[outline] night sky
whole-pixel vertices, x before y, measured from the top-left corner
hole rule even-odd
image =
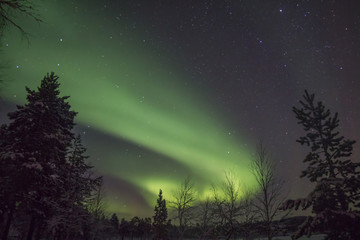
[[[166,199],[187,175],[192,176],[201,200],[210,195],[210,186],[224,180],[224,171],[231,171],[241,179],[243,185],[252,188],[256,185],[248,167],[255,152],[257,143],[261,140],[278,166],[279,175],[286,181],[286,191],[289,197],[302,197],[311,190],[311,185],[299,176],[305,165],[301,162],[308,150],[294,141],[304,134],[291,109],[301,98],[306,88],[334,112],[339,112],[341,132],[345,137],[359,141],[360,103],[360,4],[357,0],[347,1],[246,0],[242,1],[159,1],[87,1],[49,0],[37,2],[37,7],[44,23],[38,24],[27,18],[17,20],[30,35],[29,42],[15,29],[9,29],[1,43],[1,62],[5,64],[1,89],[0,122],[7,122],[6,113],[15,110],[15,104],[24,104],[26,86],[35,88],[46,73],[53,71],[60,77],[62,95],[70,95],[70,105],[78,112],[76,132],[80,133],[96,172],[104,176],[108,212],[119,212],[119,217],[152,216],[157,194],[162,187]],[[356,143],[352,160],[359,161],[360,147]]]

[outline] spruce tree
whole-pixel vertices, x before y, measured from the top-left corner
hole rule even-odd
[[[127,236],[129,232],[129,222],[127,221],[123,218],[122,218],[120,223],[119,226],[119,231],[121,239],[122,240],[124,240],[125,236]]]
[[[153,217],[153,239],[160,240],[165,240],[169,239],[169,232],[168,234],[169,223],[167,219],[168,215],[166,205],[166,201],[164,198],[163,200],[162,191],[160,188],[159,194],[157,199],[157,203],[154,210],[155,211],[155,215]]]
[[[306,199],[288,200],[283,207],[284,209],[299,208],[305,209],[311,206],[313,215],[308,217],[306,221],[300,226],[295,237],[298,238],[303,235],[310,235],[315,231],[323,232],[327,234],[326,240],[350,239],[351,240],[360,239],[360,232],[358,229],[360,221],[360,215],[359,211],[360,203],[360,163],[352,162],[350,159],[355,141],[345,139],[338,131],[339,124],[338,113],[332,115],[329,109],[326,109],[322,102],[315,102],[315,96],[305,91],[304,97],[304,101],[300,101],[301,108],[293,108],[294,113],[305,131],[307,135],[301,137],[296,141],[311,148],[303,162],[308,164],[306,169],[302,172],[301,177],[306,177],[312,182],[316,183],[315,188]]]
[[[72,132],[75,114],[67,101],[68,97],[60,97],[58,77],[52,73],[45,76],[37,90],[31,90],[27,87],[27,103],[23,106],[18,106],[16,111],[8,114],[10,120],[9,124],[1,126],[0,151],[0,182],[2,187],[0,193],[0,217],[5,226],[1,236],[3,240],[7,238],[14,212],[18,215],[26,216],[30,221],[26,238],[31,240],[37,226],[45,226],[55,234],[66,228],[66,232],[61,235],[55,235],[53,239],[67,238],[76,231],[79,232],[80,224],[88,214],[87,208],[84,204],[85,200],[90,197],[92,192],[100,182],[98,178],[92,178],[90,168],[86,163],[85,148],[82,146],[80,136],[75,138]]]
[[[112,228],[113,231],[116,235],[119,234],[119,220],[116,214],[114,213],[113,213],[110,219],[110,224]]]
[[[17,106],[17,111],[7,114],[11,122],[6,127],[6,136],[1,145],[1,164],[6,166],[7,171],[4,177],[12,187],[5,195],[8,196],[7,207],[9,214],[15,206],[22,209],[31,216],[30,226],[27,239],[31,239],[36,225],[42,219],[52,214],[52,206],[60,196],[57,187],[61,182],[60,178],[62,166],[66,164],[67,149],[71,144],[73,137],[72,129],[74,125],[74,118],[76,113],[70,110],[70,106],[66,101],[67,97],[59,97],[59,89],[58,77],[52,73],[44,77],[39,88],[36,91],[26,88],[27,94],[27,103],[23,106]],[[8,219],[11,219],[10,214]]]
[[[55,213],[52,218],[48,222],[48,229],[63,238],[68,238],[68,235],[77,236],[83,231],[83,226],[91,220],[87,210],[86,201],[90,199],[94,191],[101,184],[101,177],[93,177],[91,171],[92,167],[85,162],[88,157],[85,155],[86,149],[82,144],[80,135],[78,135],[73,139],[71,148],[69,148],[67,159],[67,164],[60,166],[62,172],[61,177],[61,183],[63,184],[57,186],[58,191],[62,193],[53,206]],[[59,234],[63,232],[62,236]]]
[[[65,166],[65,170],[67,174],[65,176],[64,183],[65,190],[71,194],[68,198],[73,204],[77,205],[81,205],[93,195],[98,189],[102,183],[102,177],[94,177],[92,171],[91,171],[93,167],[86,163],[88,156],[85,155],[86,149],[82,144],[80,135],[77,135],[73,140],[72,145],[68,154],[67,160],[67,164],[63,166]]]

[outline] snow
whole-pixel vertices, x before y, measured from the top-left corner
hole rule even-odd
[[[35,162],[37,163],[25,163],[21,165],[30,169],[34,169],[42,171],[43,169],[43,168],[40,163]]]
[[[322,234],[318,234],[320,235],[313,235],[309,238],[305,236],[298,238],[298,240],[322,240],[324,239],[326,235]],[[291,240],[291,237],[289,236],[277,236],[272,238],[274,239],[272,240]],[[253,240],[267,240],[267,238],[256,238]]]

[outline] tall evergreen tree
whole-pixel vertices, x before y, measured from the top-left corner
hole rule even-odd
[[[120,223],[119,225],[119,229],[121,240],[124,240],[125,236],[127,236],[129,232],[129,222],[127,221],[123,218],[122,218]]]
[[[80,136],[75,138],[72,130],[76,113],[70,109],[70,104],[66,101],[69,97],[60,97],[58,78],[52,73],[46,75],[36,91],[26,88],[27,94],[27,103],[23,106],[18,106],[16,111],[8,114],[10,120],[9,124],[1,126],[0,149],[0,182],[1,186],[0,197],[0,220],[3,226],[1,236],[2,240],[6,240],[14,213],[20,214],[30,219],[26,239],[31,240],[36,229],[39,234],[44,226],[51,228],[51,232],[59,233],[63,228],[67,231],[61,235],[52,236],[56,239],[63,239],[78,232],[81,224],[74,225],[75,222],[81,223],[83,218],[88,215],[87,209],[84,202],[99,183],[99,179],[91,176],[90,167],[86,163],[85,148],[82,146]]]
[[[154,210],[155,211],[155,215],[153,217],[153,239],[160,240],[165,240],[169,239],[169,235],[168,231],[169,227],[169,223],[167,219],[168,215],[166,205],[166,201],[164,198],[163,200],[162,191],[160,188],[159,194],[157,199],[157,203]]]
[[[6,194],[7,198],[8,220],[11,220],[11,212],[16,206],[25,210],[31,217],[29,230],[27,239],[31,239],[37,222],[45,216],[51,214],[51,208],[59,196],[58,188],[57,187],[60,183],[60,170],[66,163],[67,148],[71,146],[73,135],[71,131],[74,125],[74,118],[76,113],[70,110],[70,106],[66,101],[67,97],[59,97],[59,89],[58,77],[52,73],[44,77],[39,88],[35,91],[26,88],[28,103],[23,106],[17,106],[17,111],[8,114],[10,122],[6,129],[6,139],[2,142],[1,151],[1,164],[7,168],[6,174],[3,176],[12,186]],[[6,230],[3,235],[5,240]]]
[[[119,235],[119,220],[116,214],[115,213],[113,214],[112,215],[110,219],[110,223],[112,227],[113,232],[117,235],[118,233]]]
[[[288,200],[283,207],[285,209],[293,208],[298,209],[300,206],[303,210],[311,206],[314,216],[309,216],[305,222],[301,225],[295,237],[297,238],[305,234],[310,235],[315,231],[320,231],[327,234],[326,240],[349,239],[350,240],[360,239],[360,232],[358,229],[360,221],[360,163],[352,162],[349,158],[351,155],[355,141],[349,140],[345,140],[340,134],[338,130],[339,125],[338,114],[332,115],[329,109],[326,109],[322,102],[315,102],[315,96],[305,91],[304,97],[304,101],[300,101],[301,108],[293,108],[294,113],[307,134],[297,140],[301,145],[305,145],[311,148],[303,162],[308,164],[306,169],[302,172],[301,177],[306,177],[312,182],[316,183],[315,189],[311,192],[307,198],[296,200]]]
[[[91,167],[84,161],[89,157],[85,155],[86,149],[82,144],[80,134],[73,139],[72,146],[68,152],[67,160],[67,164],[60,166],[63,172],[61,176],[61,185],[57,186],[58,190],[62,192],[61,196],[57,200],[56,205],[52,206],[57,213],[48,221],[48,228],[60,238],[67,238],[70,236],[68,235],[77,236],[82,232],[83,225],[90,221],[90,219],[85,202],[91,198],[93,193],[101,183],[101,178],[92,176]]]

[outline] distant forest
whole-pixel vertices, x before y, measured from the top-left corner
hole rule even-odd
[[[90,240],[101,239],[251,239],[258,237],[265,237],[270,240],[276,236],[291,235],[295,238],[321,233],[329,240],[360,240],[360,163],[351,159],[355,141],[347,139],[340,134],[338,113],[333,114],[321,101],[315,100],[315,95],[305,91],[298,105],[292,109],[299,125],[303,127],[304,135],[299,137],[297,142],[308,149],[308,154],[304,158],[304,169],[300,177],[309,179],[315,186],[310,194],[300,199],[287,200],[284,191],[284,183],[276,174],[276,167],[264,145],[260,142],[249,170],[256,180],[258,192],[241,187],[240,180],[231,172],[225,172],[225,181],[221,187],[212,186],[212,196],[205,200],[198,199],[193,180],[189,177],[185,176],[170,200],[164,199],[162,189],[154,201],[154,215],[146,218],[121,219],[115,214],[109,214],[104,205],[102,182],[102,177],[94,174],[93,167],[87,162],[88,157],[80,135],[74,134],[76,112],[72,111],[67,96],[61,96],[59,89],[59,79],[53,72],[44,76],[36,90],[26,88],[27,96],[25,105],[18,105],[15,111],[8,113],[9,123],[0,126],[0,240],[15,239],[37,240],[44,239],[65,240],[76,239]],[[7,27],[16,27],[25,35],[26,31],[12,18],[17,12],[25,14],[37,21],[41,21],[30,1],[10,0],[0,0],[0,38]],[[305,217],[291,217],[291,211],[307,210],[312,213]]]

